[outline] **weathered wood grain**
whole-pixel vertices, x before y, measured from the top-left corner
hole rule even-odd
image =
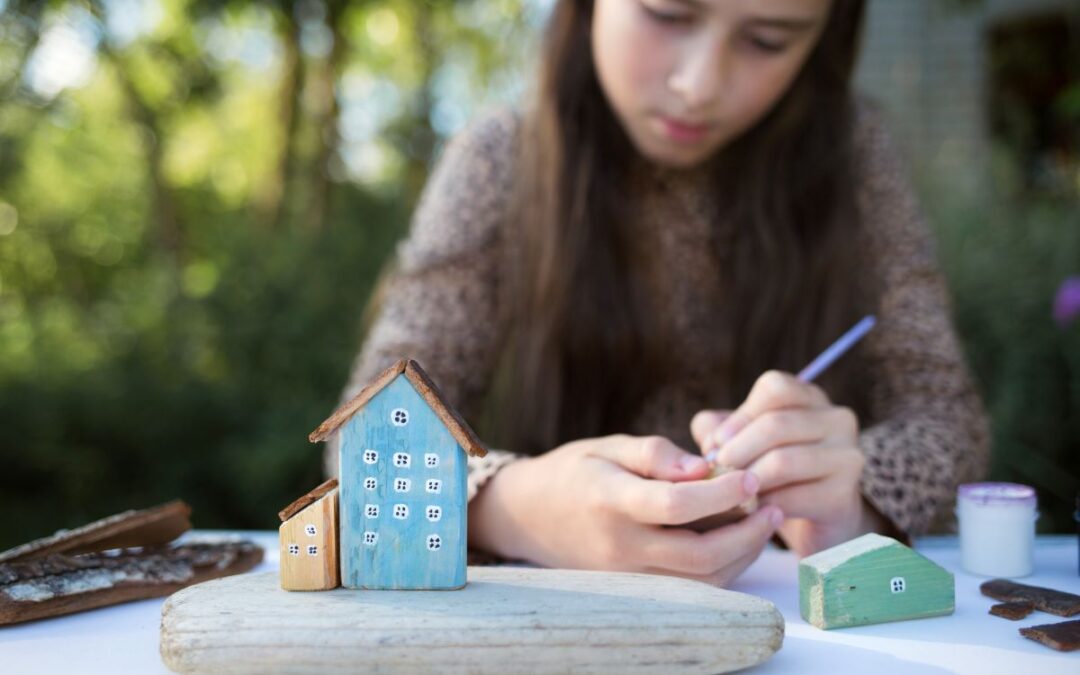
[[[615,673],[719,673],[752,666],[766,660],[782,645],[784,626],[781,614],[766,600],[688,580],[650,575],[503,567],[468,569],[469,584],[461,591],[359,591],[340,589],[321,593],[299,594],[279,590],[274,573],[227,578],[188,588],[170,597],[163,607],[160,648],[165,665],[179,672],[405,672],[531,673],[536,672]]]
[[[133,600],[164,596],[195,583],[249,570],[262,560],[263,550],[249,541],[191,543],[170,547],[147,549],[132,549],[106,553],[93,553],[74,556],[55,554],[29,561],[0,564],[0,625],[22,622],[62,615]]]

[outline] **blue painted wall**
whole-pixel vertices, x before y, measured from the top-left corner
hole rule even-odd
[[[386,589],[435,589],[460,588],[466,582],[466,453],[404,375],[398,375],[343,427],[340,451],[340,505],[341,527],[340,545],[342,585],[349,588]],[[408,412],[408,422],[398,427],[392,423],[393,412],[400,408]],[[408,453],[411,466],[394,466],[394,453]],[[441,492],[436,495],[425,490],[429,479],[441,480]],[[441,507],[441,518],[434,523],[427,518],[427,509],[433,506]],[[396,478],[412,481],[407,492],[395,491]],[[438,467],[425,467],[425,454],[438,454]],[[393,517],[396,505],[405,505],[409,514],[403,519]],[[430,550],[427,539],[433,535],[440,538],[439,549]],[[365,451],[378,453],[374,464],[364,462]],[[378,515],[372,518],[367,515],[368,506],[378,506]],[[365,543],[365,533],[376,533],[375,544]],[[367,490],[364,479],[375,478],[376,488]]]

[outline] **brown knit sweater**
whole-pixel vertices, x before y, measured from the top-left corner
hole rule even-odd
[[[895,149],[876,113],[863,104],[856,115],[855,143],[858,204],[867,232],[863,251],[884,290],[876,312],[879,325],[861,343],[871,389],[869,418],[861,420],[860,445],[867,458],[861,489],[869,502],[909,535],[949,523],[957,484],[982,477],[988,464],[988,426],[951,322],[946,286],[935,262],[934,246]],[[519,117],[509,109],[485,113],[449,143],[430,178],[414,216],[409,236],[398,247],[398,268],[387,287],[383,303],[354,366],[343,396],[346,400],[383,369],[405,354],[419,361],[465,419],[475,419],[490,382],[507,327],[497,324],[499,264],[511,195]],[[702,378],[728,370],[721,279],[714,241],[732,231],[716,221],[715,197],[703,171],[656,169],[652,172],[635,211],[641,217],[634,227],[660,259],[654,290],[663,314],[655,318],[676,328],[678,363],[669,384],[654,392],[627,433],[664,435],[686,449],[694,449],[688,422],[697,411],[711,407]],[[502,466],[518,457],[495,449],[482,459],[469,458],[469,499]],[[326,445],[326,473],[337,475],[337,444]]]

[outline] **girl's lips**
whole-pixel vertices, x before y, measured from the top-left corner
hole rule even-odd
[[[661,116],[660,121],[665,134],[672,140],[682,143],[694,143],[700,141],[708,132],[710,127],[706,125],[686,123],[672,118]]]

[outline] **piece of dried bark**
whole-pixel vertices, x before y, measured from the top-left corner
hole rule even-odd
[[[1080,648],[1080,620],[1073,620],[1057,623],[1040,625],[1019,629],[1020,634],[1028,638],[1060,651],[1072,651]]]
[[[169,547],[154,547],[77,555],[55,554],[22,562],[0,563],[0,625],[62,615],[133,600],[165,596],[192,584],[249,570],[263,559],[263,549],[250,541],[190,542]]]
[[[1004,579],[994,579],[983,583],[980,587],[982,594],[997,600],[1006,602],[1030,601],[1038,610],[1065,617],[1072,616],[1080,613],[1080,596],[1052,589],[1021,584]]]
[[[184,501],[177,500],[148,509],[126,511],[70,530],[61,530],[50,536],[35,540],[0,553],[0,563],[26,560],[59,553],[73,554],[139,546],[150,546],[168,543],[191,528],[190,515],[192,510]]]
[[[1016,602],[1007,602],[993,605],[989,611],[990,614],[1015,621],[1024,618],[1034,611],[1034,604],[1029,601],[1020,601]]]

